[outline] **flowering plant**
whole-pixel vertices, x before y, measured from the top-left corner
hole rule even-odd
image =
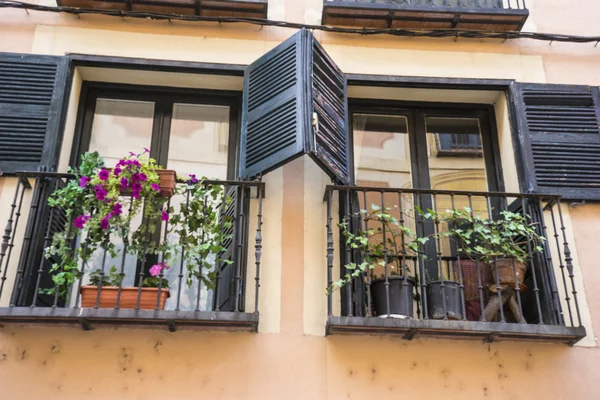
[[[144,257],[148,254],[156,254],[162,245],[148,239],[156,230],[159,220],[169,216],[162,209],[164,200],[160,195],[159,177],[157,172],[160,168],[146,150],[140,154],[131,153],[126,157],[122,158],[112,170],[105,167],[104,161],[97,152],[82,154],[80,168],[68,170],[75,176],[64,187],[54,192],[49,199],[49,205],[63,210],[71,223],[64,232],[59,232],[54,235],[51,246],[44,251],[47,258],[58,257],[60,263],[53,264],[51,272],[55,287],[43,292],[51,294],[57,290],[61,296],[65,296],[70,287],[81,275],[79,264],[85,265],[95,251],[101,247],[113,258],[117,258],[115,242],[110,240],[111,236],[121,237],[127,248],[128,253]],[[141,212],[145,221],[135,231],[131,231],[132,222]],[[83,244],[73,251],[72,244],[77,237],[82,238]],[[119,284],[122,280],[124,274],[119,274]]]

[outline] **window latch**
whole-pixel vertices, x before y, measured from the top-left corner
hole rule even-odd
[[[315,148],[316,150],[316,137],[317,133],[319,130],[319,121],[318,114],[315,112],[313,112],[312,118],[313,136],[313,140]]]

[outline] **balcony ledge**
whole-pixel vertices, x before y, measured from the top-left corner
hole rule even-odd
[[[584,327],[572,327],[530,324],[459,321],[401,319],[365,317],[337,317],[329,316],[327,326],[327,335],[348,334],[366,334],[373,335],[388,334],[401,336],[405,339],[410,340],[417,337],[467,339],[482,340],[487,342],[500,341],[532,341],[562,343],[572,345],[586,336],[586,331]]]
[[[525,23],[529,15],[529,9],[520,8],[453,7],[449,6],[391,4],[373,3],[369,1],[324,0],[322,24],[327,25],[370,28],[419,29],[455,29],[502,32],[509,31],[520,31]]]
[[[167,327],[171,332],[183,328],[235,331],[257,332],[259,317],[259,313],[227,312],[177,311],[163,310],[110,309],[78,308],[9,307],[2,307],[0,311],[0,326],[9,324],[28,325],[44,324],[49,325],[80,325],[85,331],[97,326],[103,326],[110,325]]]
[[[210,17],[267,18],[268,0],[56,0],[59,6],[89,9],[130,11],[135,12],[144,12],[167,13],[182,15],[195,15],[205,17]]]

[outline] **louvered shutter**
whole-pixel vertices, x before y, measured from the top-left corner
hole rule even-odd
[[[0,171],[5,174],[17,171],[37,171],[41,167],[48,170],[56,169],[61,140],[62,120],[68,70],[68,57],[47,56],[24,54],[0,53]]]
[[[339,69],[328,56],[309,31],[303,29],[249,66],[245,72],[240,163],[240,177],[249,178],[266,173],[303,154],[309,154],[337,183],[349,183],[350,168],[346,79]]]
[[[597,88],[586,86],[578,86],[539,84],[515,84],[512,89],[517,120],[520,155],[522,190],[531,192],[563,195],[566,199],[600,200],[600,94]]]

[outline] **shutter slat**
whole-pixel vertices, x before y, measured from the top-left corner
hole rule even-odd
[[[49,169],[54,168],[58,158],[63,101],[66,88],[66,80],[68,64],[66,57],[59,57],[0,53],[0,169],[4,174],[32,168],[32,164]]]
[[[552,193],[561,195],[568,199],[600,200],[600,98],[598,89],[585,86],[572,86],[529,84],[518,84],[516,104],[521,113],[519,134],[524,136],[527,148],[523,149],[524,158],[531,157],[531,167],[523,172],[535,183],[535,190],[545,193]]]

